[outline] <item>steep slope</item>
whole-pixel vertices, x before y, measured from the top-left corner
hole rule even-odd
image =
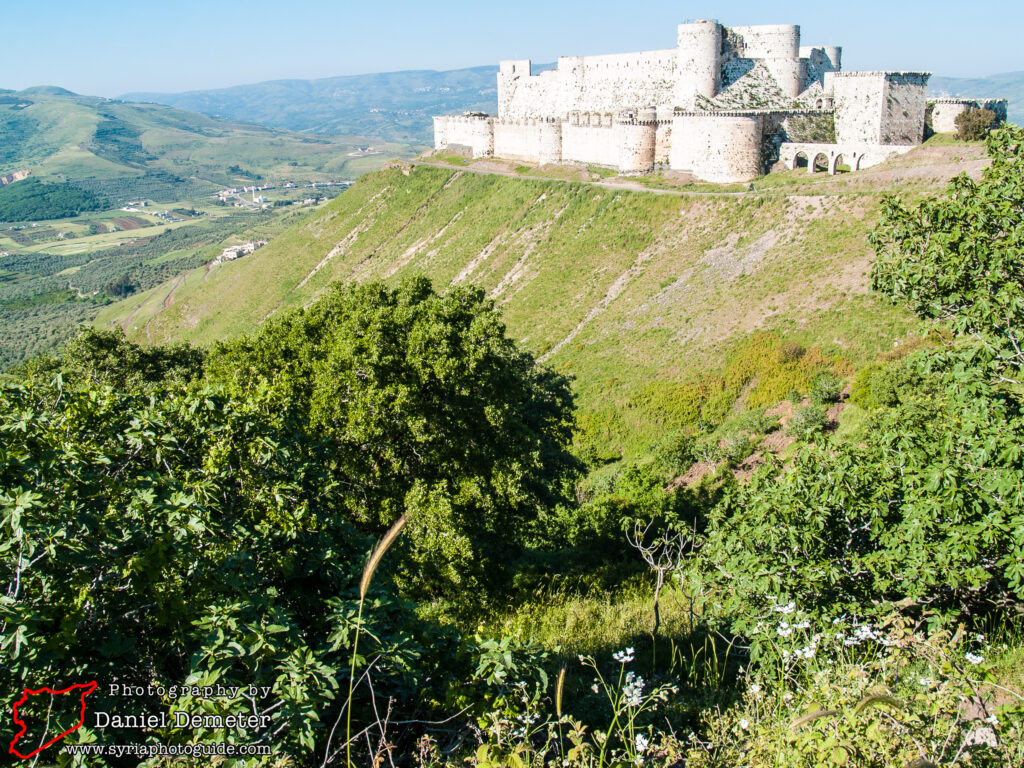
[[[133,104],[73,94],[61,89],[45,87],[0,94],[0,176],[26,170],[46,181],[70,181],[114,198],[163,196],[176,201],[197,191],[193,188],[229,184],[257,177],[320,180],[352,176],[381,166],[389,156],[407,155],[411,150],[405,145],[380,146],[387,154],[351,158],[348,153],[370,142],[360,137],[312,137],[216,119],[155,104]]]
[[[610,445],[626,446],[637,436],[673,426],[674,399],[704,366],[718,366],[730,341],[763,328],[856,362],[890,348],[915,325],[910,315],[869,295],[866,277],[873,255],[866,241],[881,197],[898,179],[902,191],[915,195],[932,190],[960,170],[978,170],[977,148],[926,147],[890,166],[830,180],[800,172],[768,177],[778,190],[754,194],[659,194],[610,189],[588,184],[522,179],[435,168],[398,166],[368,176],[323,211],[285,233],[249,258],[194,273],[179,284],[161,287],[106,310],[100,324],[120,323],[131,337],[155,343],[183,339],[205,344],[250,330],[275,312],[307,304],[334,280],[398,280],[409,274],[426,274],[439,286],[468,283],[484,286],[499,307],[513,334],[529,349],[576,378],[585,428]]]

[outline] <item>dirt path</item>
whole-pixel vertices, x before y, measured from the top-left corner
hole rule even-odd
[[[484,175],[494,175],[502,177],[571,184],[584,184],[619,191],[645,192],[657,195],[692,196],[701,197],[740,197],[753,194],[757,195],[788,194],[779,192],[753,191],[724,192],[653,188],[629,180],[611,181],[605,180],[599,181],[555,178],[490,169],[467,167],[461,168],[445,164],[414,160],[407,161],[410,165],[437,168],[446,170]]]
[[[162,305],[164,309],[168,309],[176,291],[184,281],[188,273],[183,273],[176,278],[170,290],[164,299]]]

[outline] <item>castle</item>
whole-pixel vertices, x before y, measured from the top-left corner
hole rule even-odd
[[[777,162],[835,173],[838,168],[858,170],[907,151],[924,140],[929,72],[843,72],[840,46],[801,47],[800,28],[794,25],[725,27],[716,21],[702,20],[679,25],[676,49],[636,53],[558,58],[557,68],[534,75],[530,60],[501,61],[498,76],[498,116],[477,113],[434,117],[435,150],[458,149],[476,157],[492,156],[536,164],[574,162],[611,167],[624,174],[643,174],[661,168],[692,173],[698,179],[716,182],[748,181],[767,172]],[[942,107],[943,119],[956,108],[951,104]]]

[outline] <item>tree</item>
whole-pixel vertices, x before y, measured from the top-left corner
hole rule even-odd
[[[240,398],[264,387],[303,412],[307,431],[331,442],[333,475],[349,487],[344,512],[363,532],[379,537],[404,513],[411,520],[404,538],[407,569],[404,580],[419,591],[436,594],[457,583],[465,595],[473,586],[499,586],[533,520],[562,501],[561,489],[576,465],[568,452],[572,426],[572,397],[567,379],[539,367],[531,356],[517,349],[481,289],[459,287],[439,296],[423,278],[408,281],[393,289],[380,284],[334,286],[314,306],[272,319],[250,337],[217,347],[210,355],[207,378],[224,383]]]
[[[922,317],[948,323],[954,332],[973,335],[982,342],[1003,376],[1019,381],[1024,339],[1024,129],[1009,125],[990,134],[986,143],[992,162],[978,182],[963,174],[953,179],[944,197],[909,206],[897,197],[889,197],[883,202],[881,219],[871,238],[878,257],[871,275],[873,288],[896,302],[905,302]]]
[[[976,141],[984,139],[988,135],[998,116],[991,110],[975,108],[968,108],[955,117],[955,123],[958,138],[963,141]]]

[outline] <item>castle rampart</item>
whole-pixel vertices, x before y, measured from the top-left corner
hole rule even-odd
[[[717,181],[744,181],[761,174],[779,157],[782,145],[793,143],[790,128],[797,124],[796,137],[830,136],[834,125],[836,146],[917,146],[924,138],[927,72],[843,72],[840,46],[801,46],[801,33],[798,25],[749,26],[728,28],[710,19],[678,25],[674,49],[610,55],[559,57],[557,68],[534,75],[530,60],[502,60],[498,76],[498,117],[464,123],[442,117],[435,122],[435,147],[468,146],[475,157],[488,152],[527,163],[575,162],[610,166],[624,173],[645,173],[657,165],[694,173],[699,178]],[[858,152],[866,164],[886,152]],[[794,117],[808,118],[816,129],[800,128]]]
[[[1007,118],[1007,99],[1001,99],[938,98],[928,100],[931,111],[931,127],[935,133],[952,133],[957,131],[956,118],[961,114],[970,109],[986,109],[995,113],[997,123],[1004,123]]]

